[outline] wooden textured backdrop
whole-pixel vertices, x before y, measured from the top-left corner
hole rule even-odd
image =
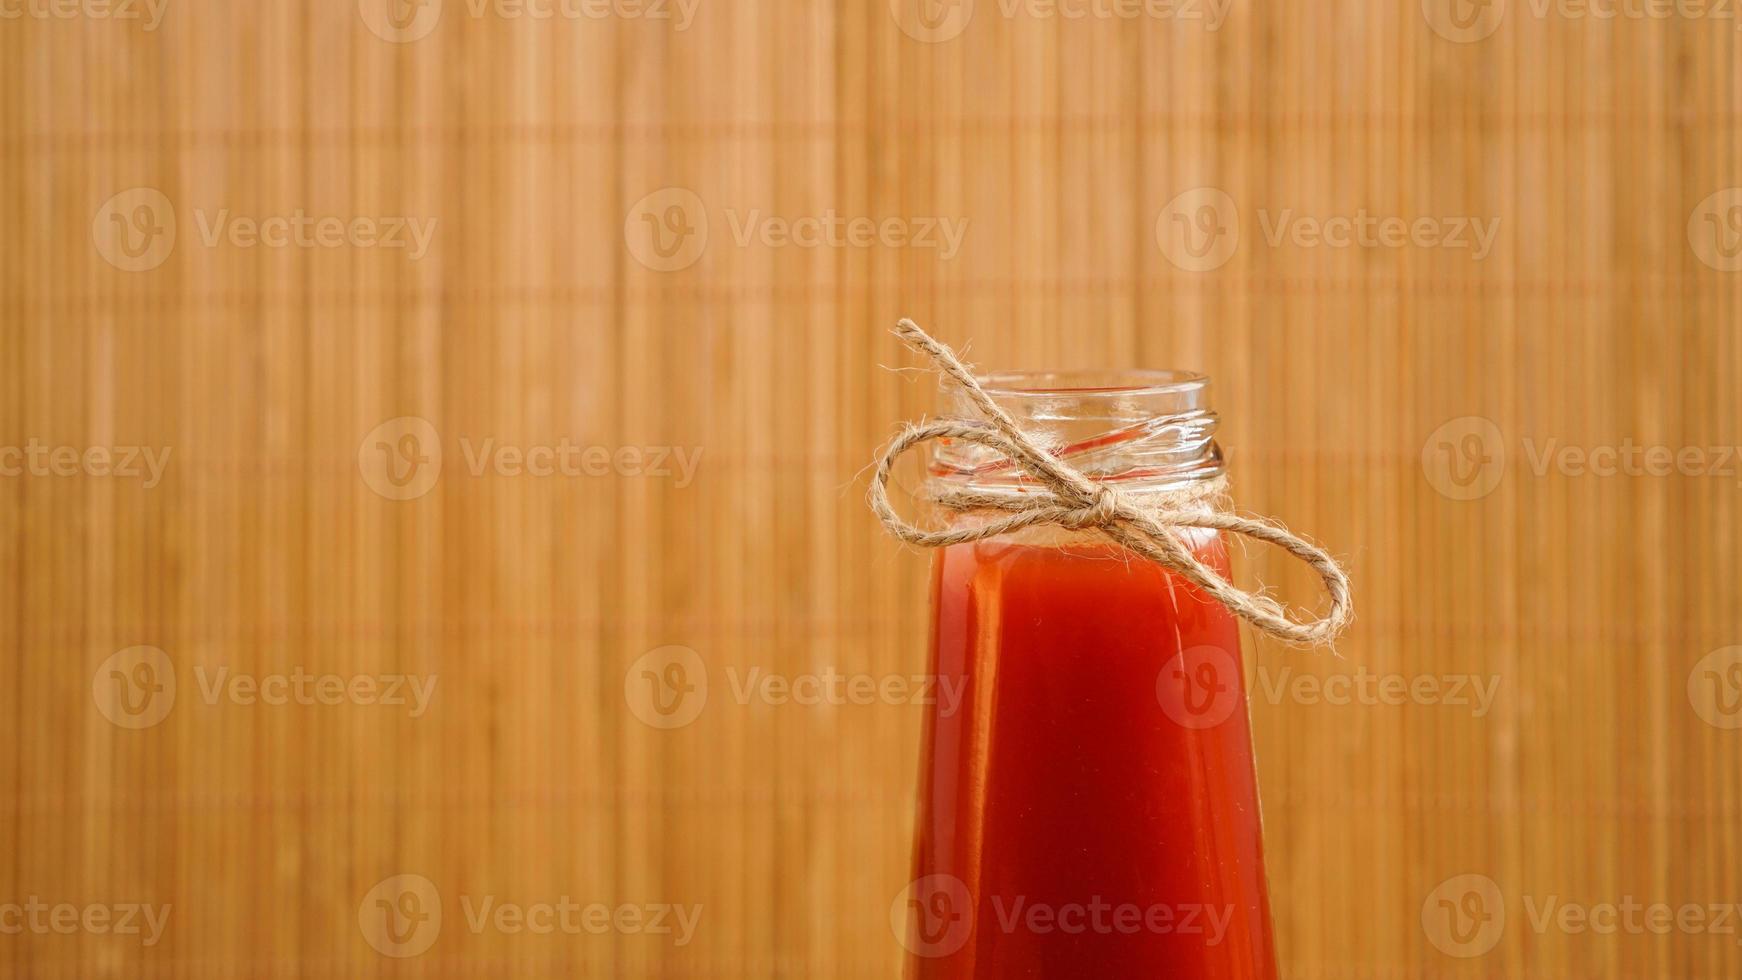
[[[888,908],[906,879],[919,712],[911,703],[796,704],[740,691],[751,679],[922,672],[926,556],[893,546],[862,506],[863,468],[895,422],[935,408],[935,392],[886,331],[907,313],[992,366],[1191,366],[1213,375],[1241,504],[1311,533],[1349,560],[1361,615],[1339,658],[1248,644],[1281,960],[1291,978],[1742,975],[1738,926],[1720,910],[1742,900],[1742,618],[1737,587],[1742,435],[1742,158],[1737,21],[1727,6],[1580,5],[1567,0],[1100,4],[1083,17],[1013,2],[576,4],[550,18],[478,0],[292,3],[19,1],[0,20],[1,464],[0,969],[28,977],[480,976],[894,977],[900,964]],[[689,941],[635,925],[536,933],[477,916],[486,901],[524,908],[571,902],[703,907]],[[1270,554],[1247,554],[1240,574],[1310,603],[1311,581]],[[798,218],[880,221],[819,245]],[[170,907],[160,933],[119,928],[133,903]],[[436,686],[426,705],[385,703],[393,676]],[[692,474],[655,458],[667,446],[701,454]],[[689,701],[656,701],[653,681],[690,684]],[[1362,216],[1403,222],[1341,237]]]

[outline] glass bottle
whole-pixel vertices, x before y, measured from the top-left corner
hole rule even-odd
[[[1276,972],[1255,772],[1236,617],[1175,573],[1116,546],[1094,531],[1046,526],[940,548],[934,557],[931,656],[941,691],[957,684],[959,698],[939,698],[927,716],[911,884],[892,911],[904,919],[911,980],[1023,977],[1070,978],[1275,978]],[[1003,374],[981,379],[989,395],[1043,446],[1087,474],[1141,500],[1199,489],[1224,472],[1206,378],[1177,372]],[[931,488],[1018,494],[1035,490],[1014,465],[975,444],[942,440],[930,465]],[[1227,577],[1230,557],[1215,530],[1182,531],[1199,559]]]

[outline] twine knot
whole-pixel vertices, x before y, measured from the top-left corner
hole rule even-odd
[[[1098,527],[1110,523],[1117,518],[1121,504],[1120,496],[1114,488],[1098,483],[1090,503],[1075,510],[1067,517],[1061,519],[1058,523],[1072,529],[1082,529]]]
[[[1328,644],[1352,619],[1352,600],[1346,572],[1326,551],[1270,520],[1222,512],[1203,503],[1225,490],[1224,479],[1147,499],[1140,505],[1131,496],[1095,480],[1039,447],[988,394],[951,350],[906,318],[894,330],[906,343],[929,358],[968,397],[985,421],[947,419],[920,425],[905,425],[879,457],[868,493],[869,504],[889,532],[904,542],[924,547],[938,547],[995,537],[1040,524],[1097,531],[1112,541],[1174,571],[1259,630],[1291,643]],[[940,506],[959,512],[980,510],[1005,511],[1008,515],[970,526],[932,530],[904,522],[889,503],[887,488],[895,462],[910,449],[937,438],[961,439],[997,451],[1043,487],[1039,492],[1016,495],[949,489],[935,496]],[[1324,616],[1300,620],[1270,597],[1237,588],[1198,559],[1177,531],[1189,527],[1227,531],[1282,548],[1311,567],[1320,577],[1330,602]]]

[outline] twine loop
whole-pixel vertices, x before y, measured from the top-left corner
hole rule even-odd
[[[1312,645],[1330,643],[1352,619],[1351,591],[1345,571],[1325,550],[1268,519],[1227,513],[1206,504],[1226,493],[1226,481],[1221,477],[1139,500],[1115,487],[1095,480],[1037,445],[989,395],[949,348],[934,339],[910,319],[902,319],[894,332],[910,346],[924,355],[967,396],[984,420],[947,419],[905,426],[879,456],[868,493],[870,507],[891,534],[909,544],[929,548],[982,540],[1040,525],[1097,531],[1112,541],[1174,571],[1259,630],[1288,642]],[[928,530],[906,522],[889,503],[888,486],[895,462],[910,449],[939,438],[969,441],[998,453],[1032,478],[1041,487],[1032,493],[1001,494],[949,488],[935,495],[935,503],[954,512],[1005,512],[1003,516],[961,527]],[[1320,617],[1300,619],[1269,596],[1239,589],[1201,562],[1178,533],[1182,528],[1205,528],[1237,534],[1278,547],[1305,563],[1319,575],[1329,600],[1329,609]]]

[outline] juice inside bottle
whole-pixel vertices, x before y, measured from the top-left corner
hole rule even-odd
[[[932,658],[941,688],[959,684],[960,701],[940,698],[927,717],[912,882],[905,895],[909,978],[915,980],[1026,977],[1132,980],[1160,978],[1274,978],[1276,969],[1262,850],[1260,815],[1235,616],[1176,574],[1087,532],[1054,530],[946,546],[934,557]],[[1221,537],[1204,530],[1185,534],[1198,558],[1227,577],[1230,563]]]

